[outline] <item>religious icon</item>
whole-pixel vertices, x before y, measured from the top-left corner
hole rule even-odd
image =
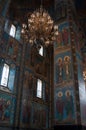
[[[63,80],[62,79],[63,71],[63,67],[62,58],[59,58],[57,62],[58,62],[58,73],[59,81]]]
[[[68,44],[69,34],[67,27],[66,29],[65,27],[62,31],[62,38],[65,46],[66,45]]]
[[[58,32],[57,39],[57,45],[58,47],[62,45],[62,33],[60,32]]]
[[[71,71],[70,62],[70,57],[69,56],[65,56],[64,59],[64,69],[66,77],[66,79],[69,79],[71,75]]]
[[[62,98],[63,96],[63,94],[60,90],[57,95],[56,106],[56,110],[58,114],[58,119],[59,121],[63,120],[63,114],[64,106],[64,102]]]
[[[71,91],[69,90],[68,89],[65,93],[66,98],[65,103],[65,105],[66,115],[68,119],[72,119],[73,117],[73,98],[71,94]]]

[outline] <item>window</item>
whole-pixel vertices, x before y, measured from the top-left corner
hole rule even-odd
[[[10,31],[10,36],[15,37],[16,29],[16,28],[12,23]]]
[[[39,53],[42,57],[43,55],[43,46],[41,46],[41,48],[39,49]]]
[[[39,79],[38,78],[37,85],[37,97],[42,98],[42,81]]]
[[[8,82],[9,70],[9,66],[6,64],[4,64],[3,71],[2,72],[1,85],[6,87]]]
[[[14,85],[16,72],[16,68],[14,64],[9,64],[11,65],[6,64],[4,60],[4,63],[0,63],[0,84],[4,89],[4,87],[9,89],[11,91],[15,90],[14,89]]]

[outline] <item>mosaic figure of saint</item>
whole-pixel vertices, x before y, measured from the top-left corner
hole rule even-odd
[[[65,103],[65,107],[67,119],[72,119],[73,117],[73,108],[74,110],[73,105],[73,98],[71,94],[71,91],[69,90],[68,89],[65,93],[66,98]]]
[[[62,80],[63,72],[63,67],[62,58],[59,58],[57,62],[58,64],[58,78],[60,82]]]
[[[66,29],[65,27],[62,31],[62,38],[65,46],[66,45],[68,44],[69,34],[67,27]]]
[[[63,116],[64,106],[64,102],[62,98],[63,96],[63,94],[60,90],[60,93],[59,91],[57,95],[56,106],[56,110],[58,113],[58,120],[61,121],[63,120]]]
[[[3,118],[7,120],[10,119],[10,115],[11,105],[11,101],[9,100],[7,100],[5,105],[4,108],[4,117]]]
[[[57,45],[58,47],[62,45],[62,33],[60,32],[58,32],[57,39]]]
[[[66,79],[70,79],[71,73],[71,68],[70,57],[69,56],[65,56],[64,59],[64,70],[66,78]]]

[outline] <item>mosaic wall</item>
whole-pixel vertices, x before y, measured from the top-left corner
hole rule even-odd
[[[58,47],[65,46],[69,44],[70,44],[70,38],[69,25],[67,22],[62,22],[64,23],[58,24],[58,32],[57,39],[55,45],[55,49]]]
[[[36,128],[39,127],[44,128],[48,127],[48,114],[47,116],[48,112],[48,108],[47,105],[41,105],[41,101],[42,103],[43,101],[47,103],[49,100],[49,86],[43,81],[42,92],[42,96],[41,98],[37,98],[37,79],[39,78],[35,77],[34,78],[33,71],[32,73],[30,69],[25,69],[24,73],[23,88],[22,95],[21,114],[20,118],[21,122],[20,120],[21,127],[32,127]],[[36,101],[40,102],[38,103],[34,103],[33,98]],[[46,84],[46,86],[44,85]]]
[[[48,66],[49,66],[49,55],[46,54],[46,51],[45,48],[43,50],[44,55],[42,56],[38,52],[37,49],[33,47],[31,49],[30,52],[27,53],[30,53],[28,55],[30,54],[30,57],[28,57],[29,60],[25,62],[28,62],[28,63],[25,64],[29,64],[29,61],[30,61],[31,66],[33,66],[34,68],[36,73],[40,74],[41,75],[45,76],[45,77],[48,77],[48,71],[49,71],[49,67]],[[35,52],[33,53],[33,52]],[[28,56],[26,55],[26,56]],[[48,56],[48,57],[47,56]],[[26,58],[27,58],[27,57]],[[30,58],[30,59],[29,58]],[[40,67],[41,66],[41,67]]]
[[[1,14],[0,21],[0,125],[5,126],[11,127],[15,127],[15,122],[17,126],[17,127],[26,128],[48,128],[48,112],[49,112],[48,108],[49,98],[49,82],[47,78],[45,81],[45,76],[50,75],[49,68],[49,55],[45,49],[44,50],[44,56],[39,55],[37,51],[34,48],[27,44],[21,44],[24,43],[24,42],[20,35],[21,29],[21,28],[17,22],[15,24],[7,17],[6,19],[6,15],[9,3],[10,0],[0,0],[0,16]],[[37,97],[37,79],[43,80],[42,81],[42,97]],[[14,25],[16,29],[15,36],[12,36],[10,33],[12,23]],[[9,71],[6,76],[2,76],[3,70]],[[6,83],[1,84],[1,80],[7,78],[4,82],[6,81],[7,85],[3,85]],[[4,67],[5,63],[7,67]]]
[[[25,70],[24,73],[23,89],[22,94],[22,100],[21,115],[21,126],[26,126],[30,127],[31,123],[31,119],[32,109],[32,105],[31,101],[32,97],[32,94],[33,90],[32,92],[33,88],[33,75],[32,74],[29,70]]]
[[[55,64],[54,71],[54,75],[55,73],[54,80],[56,84],[58,83],[60,83],[64,80],[68,80],[67,81],[71,79],[72,77],[72,72],[73,74],[72,68],[73,70],[72,65],[71,52],[65,52],[60,54],[59,54],[55,56],[55,60],[54,58],[55,63],[54,66]]]
[[[12,125],[14,122],[14,118],[15,110],[16,100],[15,96],[12,96],[8,94],[4,93],[1,93],[0,91],[0,124],[3,124],[4,122],[4,125]]]
[[[74,37],[76,50],[80,52],[80,50],[82,47],[85,39],[81,30],[78,24],[77,26],[74,22],[73,25]]]
[[[76,119],[75,110],[76,110],[75,103],[75,98],[74,91],[73,82],[71,82],[73,78],[73,67],[70,44],[71,42],[70,35],[69,24],[68,22],[64,22],[58,25],[58,31],[57,42],[55,43],[54,52],[55,50],[54,61],[54,96],[54,113],[55,125],[60,124],[74,124]],[[68,51],[67,49],[68,47]]]
[[[37,128],[48,128],[48,108],[46,106],[36,103],[34,103],[33,106],[32,112],[33,110],[32,119],[32,127]]]
[[[11,58],[16,62],[20,63],[22,51],[22,45],[17,42],[17,41],[10,37],[8,47],[7,52],[10,57]]]
[[[75,105],[74,92],[73,87],[69,86],[67,87],[59,88],[55,88],[55,95],[54,99],[55,103],[53,104],[55,104],[54,109],[55,107],[55,125],[58,124],[65,124],[65,123],[69,124],[73,124],[75,121],[75,108],[74,103]]]
[[[28,127],[31,127],[31,119],[32,109],[32,105],[31,101],[27,98],[23,98],[22,102],[21,115],[21,121],[20,122],[22,127],[26,127],[24,126]]]
[[[74,34],[75,38],[74,36],[75,42],[76,52],[77,64],[78,78],[79,91],[80,103],[81,117],[81,121],[84,126],[86,123],[85,124],[86,117],[85,115],[86,111],[85,113],[86,109],[86,103],[85,98],[86,100],[85,84],[83,77],[83,73],[82,60],[81,52],[80,51],[82,50],[80,50],[85,42],[84,41],[84,36],[82,31],[81,30],[79,25],[77,23],[77,25],[73,23],[73,28]]]

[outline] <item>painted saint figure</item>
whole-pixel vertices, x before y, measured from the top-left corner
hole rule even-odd
[[[62,45],[62,33],[60,32],[58,32],[57,39],[57,45],[58,47]]]
[[[63,114],[64,106],[64,102],[62,98],[63,94],[60,90],[60,93],[59,91],[57,95],[58,97],[56,101],[56,110],[58,114],[58,120],[61,121],[63,120]]]
[[[66,79],[70,79],[71,74],[70,61],[70,57],[69,56],[65,56],[64,59],[64,70],[66,78]]]
[[[61,81],[62,80],[63,72],[63,67],[62,58],[59,58],[58,61],[58,80]]]
[[[69,41],[68,42],[69,38],[69,35],[67,27],[66,29],[65,27],[62,31],[62,37],[64,45],[67,45]]]
[[[73,117],[73,100],[70,90],[67,90],[65,93],[66,97],[65,104],[66,115],[68,120],[71,120]]]

